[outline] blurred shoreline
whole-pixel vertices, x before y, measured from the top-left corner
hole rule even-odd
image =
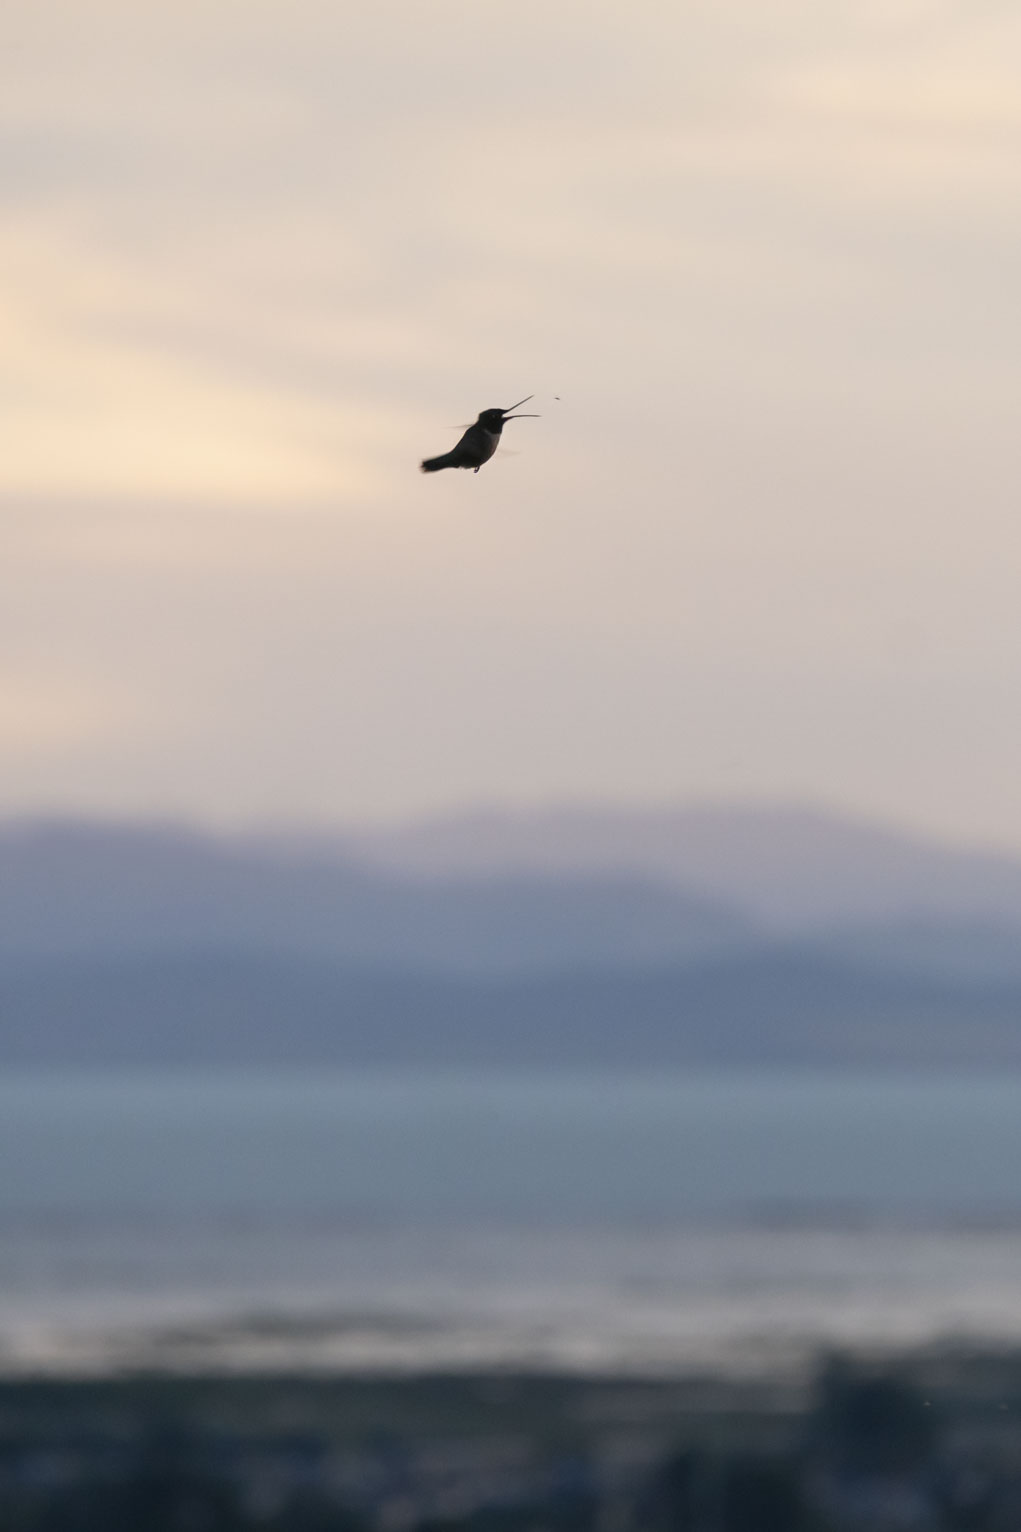
[[[220,1244],[192,1242],[172,1226],[155,1245],[126,1238],[116,1250],[110,1226],[87,1229],[88,1242],[57,1241],[20,1254],[9,1238],[0,1248],[6,1275],[0,1294],[0,1379],[114,1379],[124,1374],[349,1377],[370,1373],[397,1381],[427,1372],[499,1370],[589,1378],[610,1375],[654,1382],[695,1372],[741,1381],[803,1378],[827,1349],[894,1358],[909,1349],[996,1351],[1021,1345],[1021,1238],[1017,1231],[851,1226],[840,1228],[694,1228],[645,1231],[451,1230],[326,1231],[314,1250],[292,1247],[281,1230],[223,1228]],[[167,1257],[176,1240],[179,1265]],[[262,1255],[277,1269],[259,1269]]]

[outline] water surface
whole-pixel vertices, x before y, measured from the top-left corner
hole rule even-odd
[[[281,1365],[403,1366],[482,1362],[645,1367],[764,1355],[825,1340],[890,1343],[956,1334],[1005,1338],[1021,1331],[1021,1082],[1009,1077],[674,1076],[418,1074],[391,1072],[332,1074],[33,1074],[0,1079],[0,1360],[10,1368],[79,1365]]]

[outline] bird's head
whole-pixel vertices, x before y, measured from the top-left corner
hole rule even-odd
[[[511,413],[518,408],[521,403],[528,402],[533,396],[528,396],[516,404],[506,408],[490,408],[480,413],[477,423],[488,431],[499,434],[506,420],[516,418],[540,418],[536,415],[515,416]]]

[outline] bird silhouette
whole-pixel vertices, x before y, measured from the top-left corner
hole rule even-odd
[[[528,396],[516,404],[505,409],[497,408],[486,409],[480,413],[475,423],[470,426],[455,446],[445,454],[421,462],[421,472],[430,473],[447,468],[463,468],[478,471],[496,452],[503,427],[508,419],[519,418],[540,418],[535,415],[514,416],[511,412],[535,396]]]

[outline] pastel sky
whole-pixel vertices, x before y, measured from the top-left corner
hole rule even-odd
[[[1021,301],[1021,8],[1002,0],[523,0],[499,8],[457,0],[41,0],[0,16],[0,812],[170,813],[209,822],[345,822],[469,804],[565,800],[810,799],[966,838],[1021,847]],[[533,392],[542,417],[507,427],[504,450],[478,475],[417,473],[479,410]]]

